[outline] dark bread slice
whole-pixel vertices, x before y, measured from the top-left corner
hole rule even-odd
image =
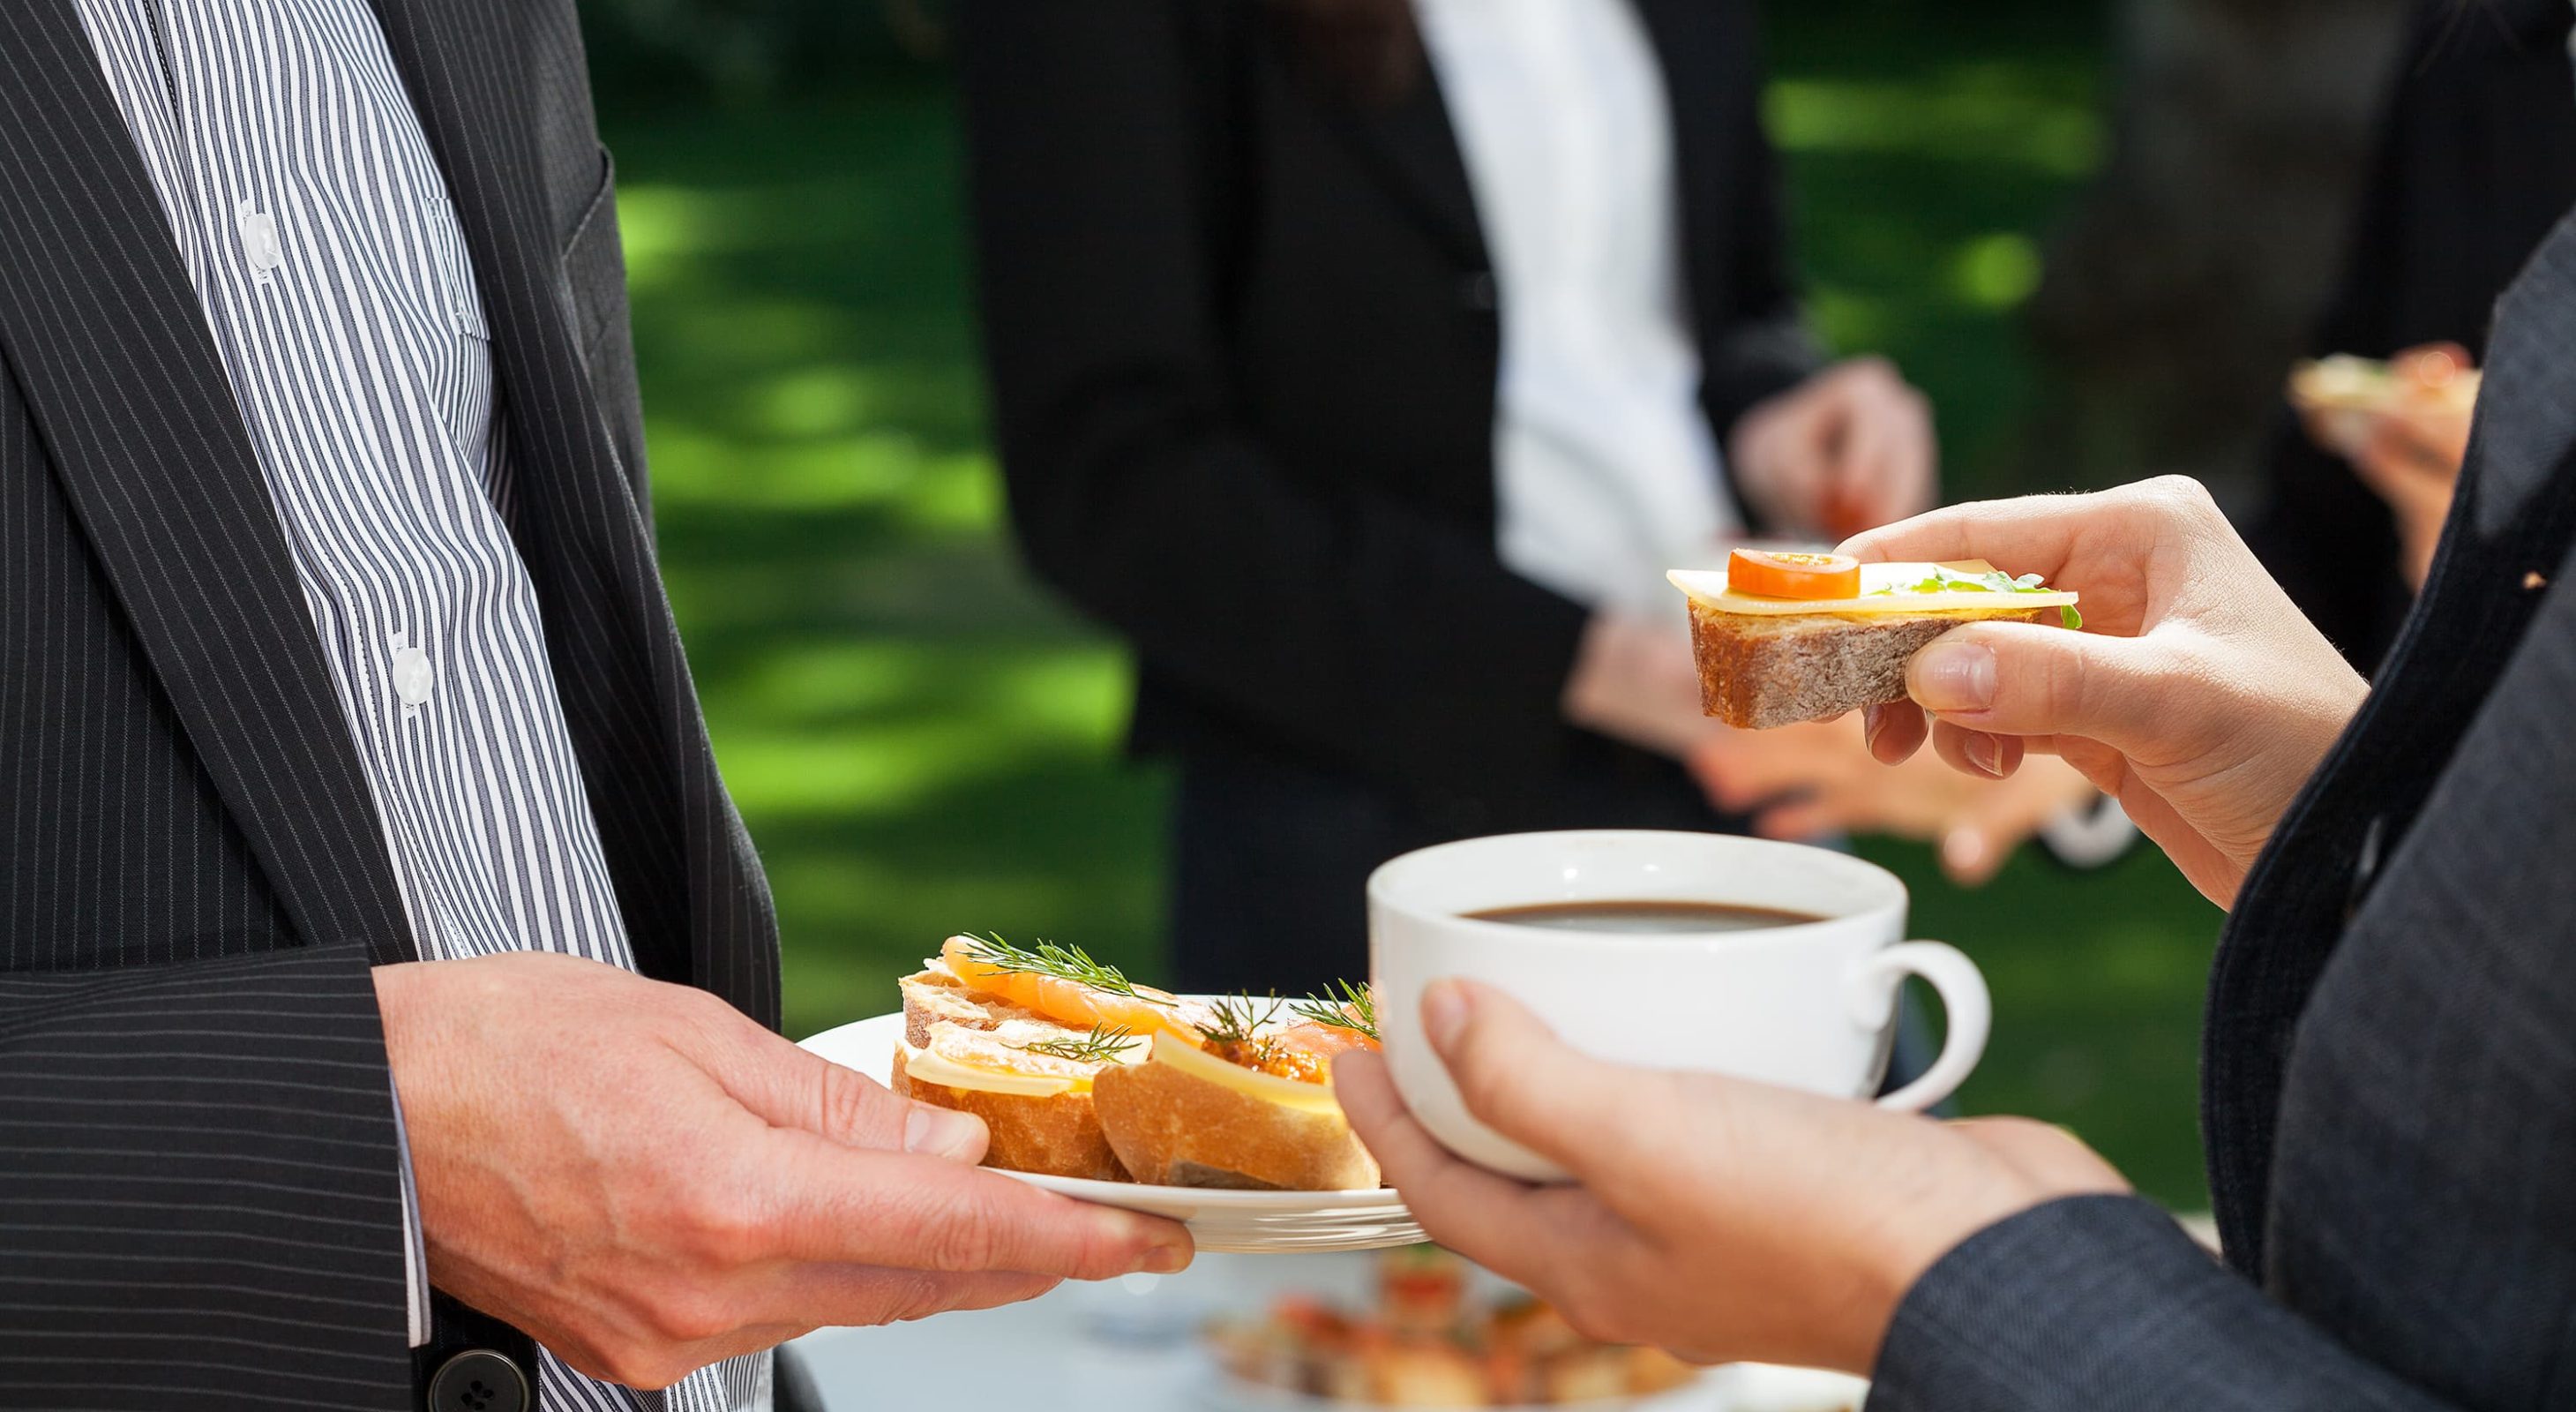
[[[1694,600],[1690,610],[1705,713],[1735,727],[1755,729],[1833,718],[1855,709],[1904,699],[1906,662],[1920,648],[1962,623],[1973,621],[2039,622],[2058,610],[1974,610],[1900,615],[1744,614],[1720,612]]]

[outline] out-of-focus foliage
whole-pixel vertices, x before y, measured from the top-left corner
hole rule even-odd
[[[947,0],[580,0],[597,89],[605,106],[621,108],[714,97],[737,103],[882,77],[937,62],[943,53]]]

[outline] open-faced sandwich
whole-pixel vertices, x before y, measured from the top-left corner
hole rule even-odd
[[[1724,571],[1674,570],[1667,578],[1687,595],[1705,712],[1733,726],[1756,729],[1831,718],[1857,708],[1904,699],[1906,662],[1914,652],[1964,621],[2003,620],[2080,625],[2075,593],[2050,590],[2035,575],[2011,576],[1984,562],[1862,564],[1846,555],[1736,549]]]
[[[2290,399],[2304,411],[2343,410],[2382,414],[2422,402],[2442,403],[2464,413],[2474,405],[2481,383],[2481,373],[2439,353],[2407,372],[2389,361],[2340,354],[2301,362],[2294,366],[2289,382]]]
[[[995,938],[957,936],[901,986],[906,1026],[892,1072],[895,1090],[919,1101],[977,1114],[992,1132],[987,1165],[1054,1175],[1177,1186],[1337,1191],[1380,1185],[1378,1166],[1351,1131],[1328,1085],[1332,1055],[1377,1042],[1368,991],[1346,985],[1330,999],[1201,1002],[1139,985],[1078,949],[1043,943],[1026,949]]]
[[[2392,362],[2338,354],[2296,364],[2289,380],[2289,398],[2322,444],[2346,456],[2362,455],[2383,419],[2400,415],[2455,420],[2464,427],[2474,408],[2482,382],[2479,372],[2448,352],[2438,350],[2411,355]]]

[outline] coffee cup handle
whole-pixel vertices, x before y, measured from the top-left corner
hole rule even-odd
[[[1867,1029],[1881,1030],[1890,1023],[1901,982],[1909,975],[1924,978],[1940,996],[1947,1018],[1943,1051],[1923,1074],[1901,1089],[1876,1100],[1881,1107],[1919,1112],[1949,1096],[1975,1068],[1988,1041],[1991,1019],[1990,996],[1980,971],[1968,957],[1950,945],[1935,941],[1908,941],[1877,952],[1852,971],[1854,1020]]]

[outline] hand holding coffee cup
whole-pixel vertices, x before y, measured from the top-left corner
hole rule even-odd
[[[1450,1075],[1419,1030],[1423,987],[1450,976],[1479,982],[1523,1002],[1574,1048],[1597,1058],[1646,1068],[1714,1072],[1847,1099],[1873,1094],[1885,1072],[1902,980],[1918,974],[1939,992],[1949,1016],[1944,1051],[1920,1078],[1880,1103],[1918,1111],[1951,1094],[1980,1058],[1990,1022],[1990,1000],[1974,963],[1946,944],[1904,940],[1907,894],[1896,877],[1862,860],[1808,846],[1714,835],[1636,831],[1533,833],[1463,841],[1410,853],[1379,868],[1368,885],[1373,978],[1389,1070],[1412,1115],[1445,1146],[1479,1165],[1530,1181],[1563,1181],[1564,1169],[1490,1129],[1465,1110]]]

